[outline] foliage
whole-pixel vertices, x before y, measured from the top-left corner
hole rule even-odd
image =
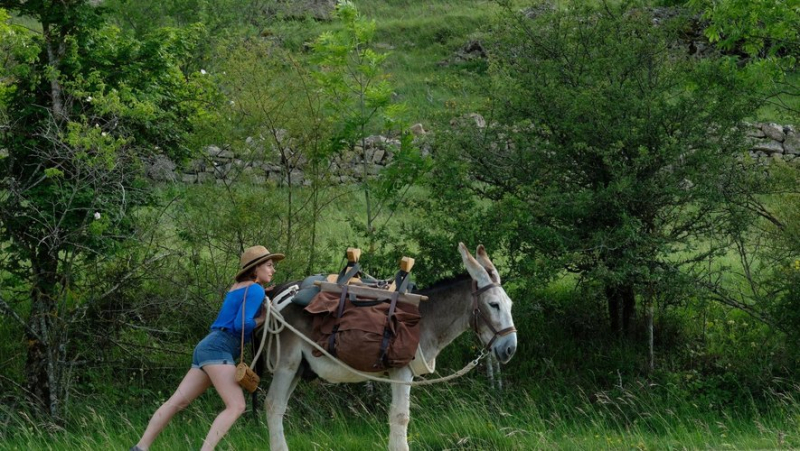
[[[711,42],[718,43],[723,49],[730,50],[740,47],[748,56],[771,57],[783,55],[797,56],[800,49],[800,35],[798,31],[800,24],[800,4],[795,0],[771,0],[755,2],[743,0],[712,1],[708,0],[691,0],[687,3],[695,9],[701,11],[704,19],[708,19],[709,23],[704,32]]]
[[[654,28],[646,13],[626,14],[616,9],[594,10],[576,5],[567,11],[544,15],[532,21],[510,10],[495,45],[493,104],[490,123],[485,130],[470,124],[454,137],[454,148],[463,148],[471,165],[472,190],[491,200],[516,207],[508,219],[518,230],[512,251],[535,258],[533,249],[589,280],[597,280],[607,293],[612,328],[629,326],[636,294],[643,296],[680,281],[680,263],[698,263],[719,250],[696,247],[706,236],[742,226],[747,217],[736,205],[741,195],[753,189],[738,159],[746,148],[737,124],[752,110],[754,101],[748,93],[748,79],[741,76],[733,62],[727,59],[698,61],[690,59],[677,42],[673,21]],[[683,262],[674,260],[675,255],[686,255]]]
[[[331,149],[335,153],[349,152],[356,155],[361,165],[360,179],[367,209],[362,229],[369,242],[369,252],[374,253],[377,229],[375,222],[386,207],[391,208],[390,201],[396,204],[405,196],[400,190],[411,187],[419,175],[427,169],[426,161],[421,155],[403,121],[405,106],[401,103],[394,103],[392,97],[392,87],[382,67],[387,55],[376,52],[372,47],[376,23],[361,16],[353,3],[348,1],[341,1],[337,4],[336,16],[342,23],[342,29],[321,34],[314,42],[312,61],[320,67],[313,74],[324,94],[325,107],[333,127],[333,135],[330,140]],[[371,180],[369,169],[373,156],[367,152],[367,138],[372,134],[392,132],[400,132],[399,144],[395,149],[395,159],[391,170],[383,172],[376,183]]]
[[[87,2],[27,2],[5,1],[0,4],[38,21],[44,32],[21,39],[5,33],[3,45],[10,49],[16,64],[3,89],[2,103],[10,122],[0,133],[0,147],[8,149],[8,156],[0,161],[0,237],[7,243],[8,265],[2,268],[17,277],[1,304],[6,317],[22,323],[29,344],[26,371],[27,385],[34,400],[53,417],[58,417],[68,383],[71,336],[88,309],[102,304],[131,274],[114,281],[106,279],[106,265],[127,264],[130,272],[138,267],[137,254],[120,255],[121,243],[133,235],[134,225],[129,213],[134,206],[150,201],[147,183],[142,179],[143,161],[160,153],[177,159],[187,156],[186,139],[214,92],[203,80],[181,73],[180,62],[189,55],[199,34],[198,29],[162,30],[141,41],[124,36],[117,28],[104,24],[100,11]]]

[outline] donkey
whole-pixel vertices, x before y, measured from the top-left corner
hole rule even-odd
[[[483,245],[478,246],[475,259],[463,243],[459,243],[459,251],[470,278],[465,277],[446,284],[438,284],[419,293],[430,297],[420,305],[420,350],[426,361],[433,361],[443,348],[468,329],[472,328],[488,352],[493,352],[500,362],[507,363],[516,351],[517,339],[511,312],[512,302],[502,287],[498,271],[490,260]],[[267,397],[267,415],[271,451],[288,450],[284,434],[283,419],[290,396],[301,377],[310,370],[319,377],[333,383],[363,382],[365,378],[349,371],[325,356],[315,357],[312,353],[312,347],[290,330],[284,329],[280,334],[280,357],[274,370]],[[409,422],[410,384],[391,383],[392,400],[389,412],[390,435],[388,445],[389,450],[408,450],[407,429]],[[282,311],[285,320],[308,337],[311,337],[312,319],[300,306],[290,305]],[[410,366],[388,369],[388,376],[393,380],[410,382],[414,375]],[[275,363],[275,356],[270,354],[270,359]]]

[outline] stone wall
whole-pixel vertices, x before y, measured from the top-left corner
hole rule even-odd
[[[306,185],[310,184],[303,171],[304,163],[301,158],[288,172],[274,158],[276,152],[269,153],[273,159],[267,159],[264,152],[248,150],[246,156],[215,146],[209,146],[200,157],[181,169],[165,157],[159,157],[148,163],[147,170],[149,177],[157,181],[183,182],[188,184],[201,183],[221,183],[237,179],[243,179],[255,184],[294,185]],[[750,155],[757,160],[767,162],[773,159],[800,162],[800,133],[794,126],[771,123],[747,123],[746,134],[751,144]],[[334,183],[348,184],[359,181],[363,178],[363,152],[360,146],[353,152],[345,152],[334,159],[327,171]],[[394,152],[400,145],[398,140],[376,135],[365,139],[368,177],[376,175],[393,160]],[[466,117],[475,122],[477,128],[486,127],[484,118],[474,113]],[[419,138],[427,133],[418,123],[411,129]]]
[[[306,179],[303,171],[305,160],[299,157],[294,164],[283,166],[276,159],[277,151],[268,153],[261,151],[249,149],[241,154],[215,146],[209,146],[203,152],[201,156],[181,169],[163,155],[148,162],[146,170],[149,177],[156,181],[181,182],[189,184],[200,183],[221,183],[234,180],[245,180],[255,184],[296,185],[307,185],[311,182]],[[368,176],[375,176],[394,158],[394,150],[400,147],[399,140],[382,136],[370,136],[364,140],[366,151],[360,146],[336,156],[330,164],[327,171],[333,182],[344,184],[356,182],[363,178],[364,170],[363,160],[366,155]]]
[[[754,124],[746,124],[746,133],[752,145],[750,152],[753,157],[759,160],[770,159],[782,159],[786,161],[792,161],[797,160],[800,155],[800,135],[793,125],[781,125],[773,123],[756,123]]]

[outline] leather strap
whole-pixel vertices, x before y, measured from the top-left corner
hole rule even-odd
[[[344,285],[342,288],[342,292],[340,298],[337,315],[336,321],[333,328],[328,340],[328,351],[334,356],[336,356],[335,343],[335,338],[339,328],[345,305],[348,292],[348,285]]]
[[[391,329],[391,322],[394,315],[395,309],[400,293],[396,291],[392,293],[390,306],[387,315],[387,319],[384,327],[384,331],[379,356],[373,367],[377,368],[381,367],[387,352],[390,338],[392,334]]]
[[[397,274],[395,280],[395,291],[401,293],[407,292],[409,281],[410,280],[409,273],[401,270]]]
[[[250,285],[245,288],[242,304],[242,324],[241,335],[240,358],[240,363],[244,361],[243,359],[244,347],[244,341],[245,319],[245,309],[247,292]]]
[[[473,295],[473,310],[472,325],[476,334],[480,337],[478,320],[482,319],[484,323],[494,334],[485,349],[489,350],[496,339],[517,331],[513,326],[498,331],[491,323],[480,308],[478,301],[478,297],[485,292],[493,288],[498,288],[501,286],[495,283],[489,284],[479,289],[477,287],[477,283],[474,279],[472,283],[473,287],[472,297]]]
[[[353,263],[353,266],[347,266],[341,270],[337,279],[337,284],[342,285],[346,285],[354,276],[360,272],[361,268],[359,263]]]

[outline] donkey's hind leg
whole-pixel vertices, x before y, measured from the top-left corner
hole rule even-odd
[[[295,352],[283,353],[281,359],[279,367],[274,370],[266,401],[267,407],[267,420],[270,436],[270,451],[288,451],[288,446],[284,437],[283,418],[287,408],[289,398],[300,378],[300,364],[302,360],[302,354],[298,348]]]
[[[392,402],[389,411],[389,420],[390,432],[388,448],[391,451],[408,451],[407,430],[410,419],[409,407],[410,405],[410,385],[402,384],[391,384],[392,396]],[[410,368],[405,367],[390,372],[390,377],[397,380],[410,381],[414,378]]]

